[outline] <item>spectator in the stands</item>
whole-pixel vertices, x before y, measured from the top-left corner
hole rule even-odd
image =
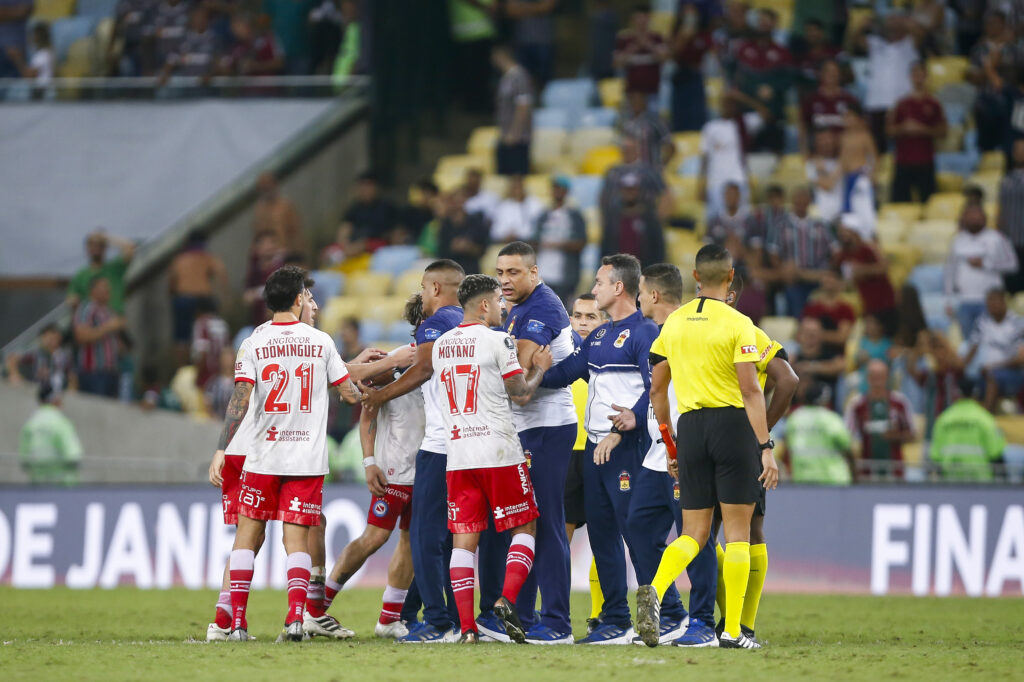
[[[31,57],[27,63],[21,52],[12,48],[6,56],[14,62],[19,74],[22,78],[31,79],[35,84],[40,86],[49,85],[54,77],[55,61],[51,39],[50,26],[44,22],[38,22],[32,28],[32,52]]]
[[[878,317],[867,312],[862,318],[863,330],[853,346],[852,353],[854,365],[857,370],[861,371],[863,380],[863,371],[872,360],[879,360],[891,366],[891,351],[893,347],[893,339],[887,335]]]
[[[742,244],[746,241],[748,229],[753,218],[748,208],[743,206],[740,186],[736,183],[730,182],[725,185],[724,192],[724,209],[709,220],[705,234],[705,241],[727,248],[734,257],[742,248]]]
[[[836,134],[829,130],[823,130],[814,135],[814,152],[807,161],[805,167],[808,180],[812,183],[814,204],[817,209],[818,216],[827,223],[831,225],[838,219],[842,212],[843,198],[843,175],[836,154]]]
[[[160,83],[165,85],[172,75],[199,77],[206,80],[214,76],[221,64],[218,54],[218,37],[210,27],[209,11],[205,6],[199,5],[190,14],[188,31],[174,50],[168,53],[162,67]]]
[[[970,64],[966,78],[978,88],[973,108],[978,138],[978,147],[982,152],[1001,148],[1003,129],[1003,90],[1014,83],[1016,55],[1012,32],[1007,28],[1005,12],[993,9],[984,16],[984,35],[971,49],[969,54]]]
[[[496,209],[501,200],[495,193],[482,187],[483,172],[476,168],[470,168],[465,171],[462,188],[462,192],[465,199],[465,209],[467,213],[479,213],[487,224],[493,221]]]
[[[278,180],[273,173],[265,172],[260,175],[257,181],[258,198],[253,210],[252,231],[254,236],[266,231],[274,232],[283,248],[288,251],[301,252],[306,248],[300,214],[295,204],[280,191]]]
[[[619,209],[622,195],[620,189],[622,179],[628,175],[638,177],[641,191],[641,201],[659,215],[666,215],[672,196],[667,190],[660,170],[656,170],[641,161],[637,142],[632,136],[624,135],[620,141],[622,162],[608,170],[605,174],[599,199],[599,206],[603,217]]]
[[[636,141],[641,162],[647,164],[655,171],[660,173],[674,156],[675,146],[670,132],[658,113],[651,111],[647,104],[647,96],[640,92],[627,93],[628,113],[622,124],[622,132]]]
[[[595,80],[610,78],[615,75],[613,60],[618,28],[618,16],[610,0],[593,0],[589,14],[589,48],[587,64],[588,73]]]
[[[1008,238],[1014,249],[1019,263],[1024,263],[1024,138],[1014,142],[1012,168],[1000,182],[998,200],[998,225],[1000,232]],[[1004,278],[1006,289],[1011,293],[1024,292],[1024,267]]]
[[[454,47],[452,80],[453,90],[468,111],[482,113],[488,111],[491,104],[489,83],[490,79],[489,64],[490,53],[497,34],[496,20],[499,7],[497,0],[451,0],[447,3]]]
[[[268,316],[266,306],[263,297],[263,289],[267,279],[275,270],[284,265],[285,258],[287,254],[283,248],[276,232],[267,230],[257,234],[254,240],[247,271],[243,299],[250,307],[250,324],[255,327],[265,322]]]
[[[406,243],[420,244],[421,248],[426,244],[420,240],[424,237],[424,231],[435,218],[437,209],[436,205],[440,194],[438,186],[429,178],[423,178],[414,183],[410,191],[410,199],[403,211],[401,222],[408,236]],[[427,253],[431,253],[437,247],[425,249]]]
[[[650,29],[650,21],[651,7],[645,3],[638,3],[632,9],[628,28],[620,31],[617,37],[614,58],[615,67],[625,73],[625,92],[630,93],[641,93],[649,98],[658,94],[660,84],[661,66],[669,54],[669,49],[662,36]]]
[[[209,379],[220,371],[222,350],[226,349],[231,350],[231,331],[229,325],[218,313],[214,298],[205,298],[200,300],[196,306],[196,319],[192,326],[190,354],[192,362],[196,368],[196,383],[200,388],[204,387]]]
[[[110,75],[133,77],[149,73],[153,68],[152,42],[150,32],[154,24],[156,5],[150,0],[118,0],[114,10],[114,25],[109,42],[104,48],[106,65]]]
[[[347,317],[341,321],[339,329],[339,337],[341,348],[341,356],[347,361],[351,361],[365,349],[365,345],[362,340],[359,319],[355,317]]]
[[[723,94],[721,105],[721,115],[707,122],[702,129],[700,142],[701,164],[698,194],[706,200],[708,219],[723,211],[724,193],[725,187],[729,184],[735,184],[740,188],[742,205],[747,203],[747,173],[744,159],[745,143],[745,130],[741,127],[742,119],[738,114],[737,105],[733,97]]]
[[[945,22],[946,2],[942,0],[916,0],[913,4],[913,8],[909,16],[910,20],[910,31],[918,42],[922,52],[930,56],[947,54],[951,48],[951,35],[946,29]]]
[[[943,480],[956,481],[990,482],[1000,477],[1003,452],[1007,444],[993,416],[976,400],[973,383],[966,379],[961,382],[960,392],[962,397],[947,408],[936,421],[932,432],[929,457],[932,463],[938,466]]]
[[[765,190],[765,202],[752,211],[746,229],[745,241],[747,250],[755,252],[751,265],[760,268],[767,266],[772,269],[773,273],[759,273],[759,278],[775,275],[774,270],[780,264],[771,260],[769,248],[778,246],[782,237],[782,230],[793,216],[786,210],[785,191],[781,185],[771,184]]]
[[[536,230],[536,221],[545,208],[537,198],[527,194],[522,176],[514,175],[508,178],[505,198],[498,204],[490,228],[490,240],[495,243],[506,243],[514,241],[531,241]]]
[[[0,0],[0,78],[17,78],[21,76],[16,63],[11,57],[11,53],[25,55],[27,32],[27,21],[33,12],[34,6],[33,0]]]
[[[308,74],[310,66],[310,56],[308,34],[308,19],[314,0],[264,0],[261,9],[271,17],[274,33],[280,40],[287,58],[286,72],[291,75]]]
[[[965,185],[962,193],[965,201],[965,206],[975,205],[984,207],[985,201],[985,190],[979,185],[973,183],[969,183]]]
[[[458,263],[468,275],[480,272],[480,259],[489,244],[489,229],[482,213],[468,213],[465,207],[465,195],[463,190],[459,189],[452,192],[443,200],[444,209],[440,225],[437,257],[448,258]]]
[[[579,285],[581,266],[581,253],[587,242],[586,223],[579,209],[569,204],[568,199],[572,184],[567,176],[557,175],[551,180],[552,207],[542,212],[536,222],[536,234],[528,241],[537,244],[537,265],[541,280],[553,289],[563,301],[576,292]]]
[[[822,22],[817,19],[811,18],[804,23],[804,36],[805,44],[801,46],[800,54],[795,57],[797,72],[797,82],[800,94],[807,95],[817,89],[819,85],[819,76],[824,75],[824,66],[830,62],[836,63],[840,55],[840,48],[835,44],[831,43]]]
[[[16,385],[26,381],[36,384],[50,383],[58,390],[73,388],[77,385],[74,375],[74,368],[71,354],[63,345],[63,334],[58,326],[52,323],[45,326],[40,332],[37,347],[23,354],[11,353],[5,358],[9,381]]]
[[[231,28],[235,43],[224,61],[223,66],[227,73],[237,76],[269,76],[282,74],[285,64],[285,55],[280,42],[272,32],[269,17],[263,14],[252,19],[240,13],[232,19]]]
[[[665,261],[665,240],[661,222],[652,203],[645,200],[641,177],[634,173],[627,173],[620,178],[618,190],[619,198],[614,204],[617,208],[602,217],[602,255],[612,255],[616,253],[627,253],[636,256],[643,267]]]
[[[859,223],[858,228],[866,239],[873,239],[875,227],[877,220],[873,180],[879,153],[871,133],[867,126],[860,104],[855,102],[849,104],[844,115],[845,124],[839,139],[839,163],[842,174],[842,209],[844,213],[852,213]]]
[[[832,394],[827,384],[815,382],[805,390],[805,404],[792,412],[786,420],[785,457],[788,461],[792,482],[823,485],[850,485],[853,477],[851,436],[841,416],[829,408],[832,401]]]
[[[792,4],[793,11],[790,32],[791,49],[800,52],[806,51],[806,41],[803,37],[808,23],[817,21],[823,29],[826,39],[830,44],[841,45],[846,31],[847,17],[846,2],[834,2],[818,0],[794,0]],[[799,44],[803,39],[804,45]]]
[[[865,26],[858,39],[861,48],[866,50],[869,62],[869,72],[865,100],[865,108],[868,113],[869,127],[878,151],[883,154],[888,148],[888,141],[885,130],[886,113],[903,97],[911,91],[910,66],[919,59],[914,40],[909,31],[909,19],[894,11],[886,16],[879,34],[871,30],[870,26]]]
[[[62,391],[44,382],[39,387],[37,395],[39,406],[22,428],[19,439],[19,459],[22,467],[32,484],[72,486],[78,484],[78,471],[83,453],[83,449],[72,421],[61,411]]]
[[[858,478],[870,479],[901,479],[903,475],[903,445],[916,440],[913,409],[906,397],[901,393],[890,388],[889,383],[890,374],[888,365],[880,360],[872,360],[867,367],[867,390],[850,401],[845,410],[845,424],[859,446],[857,454]]]
[[[188,30],[190,5],[184,0],[161,0],[155,11],[152,28],[152,34],[155,40],[155,56],[152,68],[157,72],[166,63],[169,57],[179,52],[181,44]]]
[[[168,285],[172,300],[172,337],[174,342],[177,366],[185,364],[187,347],[193,336],[193,325],[200,312],[200,307],[216,309],[215,296],[224,296],[228,288],[226,269],[222,260],[207,249],[205,235],[198,230],[190,233],[184,246],[171,262],[168,271]]]
[[[850,338],[856,315],[854,308],[842,297],[844,282],[837,270],[830,268],[822,273],[820,281],[821,285],[814,296],[803,309],[803,317],[816,319],[821,323],[822,329],[821,334],[822,342],[828,346],[830,351],[839,354],[843,353],[847,342]]]
[[[107,280],[110,285],[109,307],[117,313],[124,311],[125,274],[135,252],[134,242],[107,234],[101,228],[86,236],[85,248],[88,259],[88,265],[78,271],[71,279],[68,291],[68,303],[73,307],[89,298],[90,286],[93,280],[97,275]],[[118,256],[108,261],[106,255],[108,245],[112,245],[121,252]]]
[[[672,77],[672,131],[699,131],[707,121],[706,95],[702,67],[706,54],[714,50],[714,39],[709,26],[695,3],[683,2],[677,19],[670,46],[675,68]]]
[[[924,339],[918,348],[909,348],[906,358],[906,366],[907,376],[914,381],[923,392],[924,401],[925,435],[930,436],[935,419],[960,396],[959,385],[964,373],[964,363],[946,337],[939,331],[932,330],[923,332]]]
[[[838,235],[842,248],[836,259],[841,268],[845,279],[857,288],[861,300],[862,310],[866,313],[873,313],[880,319],[887,334],[893,334],[898,324],[896,309],[895,293],[888,276],[888,261],[876,243],[866,240],[861,231],[861,226],[856,217],[850,214],[844,214],[841,219]]]
[[[984,386],[984,406],[990,411],[994,412],[1001,397],[1017,397],[1024,385],[1024,320],[1008,309],[1005,291],[994,289],[986,296],[986,313],[979,318],[969,336],[969,349],[963,363],[968,367],[977,357],[981,367],[981,376]]]
[[[228,347],[221,350],[218,356],[219,363],[218,372],[210,377],[202,384],[204,400],[208,413],[213,419],[223,419],[234,390],[234,375],[235,355],[232,349]]]
[[[336,80],[363,72],[365,68],[362,51],[362,37],[358,3],[353,0],[341,0],[340,9],[342,20],[342,30],[340,42],[332,73]]]
[[[913,284],[904,283],[898,297],[898,313],[899,321],[893,338],[894,344],[900,352],[911,349],[923,347],[927,339],[928,324],[921,302],[919,291]]]
[[[109,281],[101,275],[96,275],[90,283],[90,294],[88,300],[79,305],[74,315],[73,328],[74,338],[78,346],[77,362],[76,366],[80,390],[85,393],[115,398],[118,391],[118,338],[125,326],[125,320],[110,307],[112,288]]]
[[[820,68],[820,81],[816,89],[804,96],[801,103],[800,130],[800,140],[801,150],[805,155],[809,154],[812,147],[812,136],[816,138],[821,132],[828,132],[836,135],[842,132],[845,126],[845,112],[850,105],[858,103],[856,99],[841,87],[841,74],[838,62],[830,59],[825,61]]]
[[[808,299],[813,291],[818,288],[823,275],[830,267],[831,261],[840,248],[831,231],[821,219],[810,215],[811,191],[806,187],[797,187],[792,194],[792,210],[786,214],[777,234],[764,244],[776,265],[781,267],[788,316],[800,318]]]
[[[793,83],[793,61],[788,49],[774,41],[774,32],[779,17],[773,9],[763,8],[758,11],[757,27],[752,38],[739,44],[736,49],[736,68],[733,77],[736,88],[744,97],[744,103],[759,114],[763,121],[750,140],[750,150],[755,151],[768,151],[781,154],[785,145],[785,110],[788,93]]]
[[[311,70],[313,74],[322,75],[332,73],[341,41],[343,18],[336,0],[319,0],[319,4],[315,5],[310,11],[308,19],[309,23],[309,35]]]
[[[944,290],[951,303],[956,302],[956,315],[963,335],[967,337],[972,333],[976,320],[984,313],[986,296],[990,290],[1003,287],[1003,277],[1015,274],[1019,268],[1017,256],[1009,240],[997,230],[986,229],[986,216],[983,208],[979,206],[965,207],[960,218],[960,227],[951,244],[944,277]]]
[[[342,226],[350,226],[351,230],[350,245],[345,257],[350,258],[366,253],[371,253],[377,249],[388,244],[392,231],[398,224],[398,210],[390,200],[380,195],[380,185],[376,175],[368,171],[358,176],[355,186],[355,199],[342,217]]]
[[[918,202],[925,203],[936,190],[935,159],[935,144],[947,133],[947,125],[941,103],[928,92],[926,83],[927,71],[920,61],[911,66],[910,76],[912,85],[912,92],[900,100],[889,113],[886,129],[889,136],[895,140],[895,166],[890,200],[897,202],[911,202],[912,191],[916,190]]]
[[[513,37],[516,59],[529,73],[540,89],[554,76],[555,54],[555,25],[553,15],[559,0],[506,0],[503,4],[504,13],[513,23]]]
[[[806,402],[805,394],[806,388],[816,381],[827,385],[833,397],[835,396],[838,382],[845,369],[845,360],[842,349],[838,349],[832,344],[826,344],[822,337],[823,328],[821,320],[805,316],[800,322],[796,335],[797,349],[791,356],[791,363],[800,378],[800,384],[797,395],[797,402]]]
[[[496,46],[492,51],[492,62],[501,74],[496,97],[496,113],[499,138],[496,150],[496,172],[501,175],[527,175],[530,170],[530,143],[532,139],[532,122],[534,103],[533,83],[527,70],[517,62],[508,48],[504,46]]]
[[[957,16],[955,29],[956,37],[957,54],[967,54],[970,50],[982,36],[983,26],[987,28],[987,16],[997,11],[991,8],[986,11],[988,3],[977,0],[953,0],[950,4],[951,8]]]

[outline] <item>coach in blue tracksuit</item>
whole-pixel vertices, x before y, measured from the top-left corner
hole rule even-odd
[[[641,273],[639,261],[631,255],[619,254],[603,258],[592,291],[600,307],[612,320],[593,331],[574,354],[549,370],[540,386],[552,388],[568,386],[581,377],[589,381],[586,426],[588,437],[584,458],[583,486],[588,533],[605,601],[600,626],[579,643],[586,644],[630,644],[635,637],[627,599],[627,575],[622,543],[625,538],[636,571],[640,574],[627,525],[627,518],[641,456],[649,440],[646,427],[650,383],[649,350],[658,333],[657,326],[636,309],[636,301]]]
[[[422,282],[425,319],[415,332],[416,352],[414,363],[399,379],[377,391],[369,391],[364,398],[365,405],[374,407],[423,385],[426,422],[424,438],[416,458],[416,471],[414,479],[410,533],[414,578],[423,603],[423,622],[398,642],[429,643],[457,642],[459,620],[451,588],[449,570],[451,540],[447,525],[446,447],[447,435],[443,425],[439,390],[433,371],[431,354],[433,342],[445,332],[458,326],[463,317],[463,309],[458,305],[457,292],[464,275],[463,268],[453,261],[445,259],[431,263],[425,270]]]

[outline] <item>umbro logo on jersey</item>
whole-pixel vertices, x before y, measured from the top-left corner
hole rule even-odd
[[[300,512],[302,508],[302,504],[299,498],[296,495],[289,503],[289,511],[296,512]]]
[[[278,431],[276,427],[272,425],[267,431],[267,436],[266,441],[273,442],[277,442]]]
[[[296,333],[290,330],[285,330],[281,332],[280,331],[281,335],[286,336]]]
[[[456,425],[452,427],[452,435],[451,440],[457,440],[461,439],[460,431],[462,430]]]

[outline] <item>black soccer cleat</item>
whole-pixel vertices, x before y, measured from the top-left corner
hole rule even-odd
[[[526,643],[526,638],[525,631],[522,625],[515,608],[505,597],[501,597],[496,603],[493,610],[494,614],[504,623],[506,633],[513,642],[521,644]]]
[[[716,636],[720,639],[725,629],[724,615],[718,622],[715,629]]]
[[[600,618],[587,618],[587,634],[589,635],[593,633],[597,628],[601,626],[602,622]]]
[[[660,638],[660,603],[655,588],[651,585],[643,585],[638,588],[636,599],[637,603],[637,614],[636,629],[637,633],[646,645],[651,648],[658,646]]]
[[[723,632],[719,640],[719,648],[743,649],[754,650],[761,648],[761,644],[751,639],[746,634],[742,633],[734,639],[728,632]]]
[[[478,632],[474,630],[468,630],[470,631],[463,632],[459,640],[458,644],[478,644],[480,640]]]
[[[761,644],[757,638],[756,638],[754,629],[748,627],[741,624],[741,633],[754,643]]]

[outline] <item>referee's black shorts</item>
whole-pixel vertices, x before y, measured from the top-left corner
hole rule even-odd
[[[744,409],[732,407],[699,409],[682,414],[678,419],[676,439],[680,477],[680,501],[682,509],[705,509],[715,507],[717,503],[734,504],[752,504],[760,501],[760,453],[758,444]]]

